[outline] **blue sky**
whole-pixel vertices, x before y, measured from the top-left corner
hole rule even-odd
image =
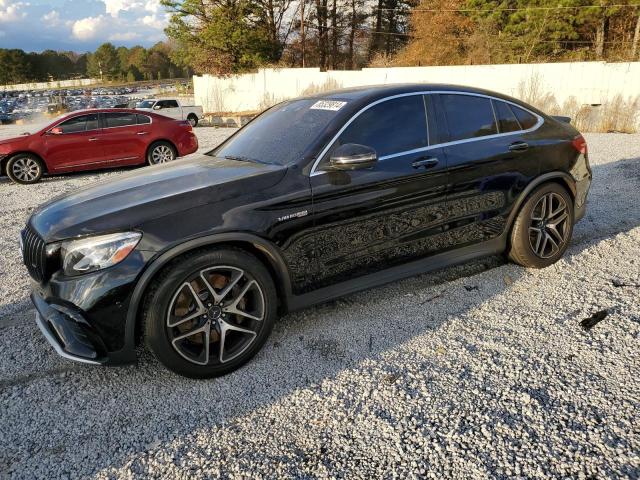
[[[94,50],[100,44],[109,41],[118,46],[122,45],[129,46],[138,45],[149,46],[166,38],[163,31],[168,19],[166,13],[158,0],[0,0],[0,48],[20,48],[26,51],[41,51],[46,49],[61,50],[70,50],[81,52]]]

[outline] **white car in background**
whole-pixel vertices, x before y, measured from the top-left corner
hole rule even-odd
[[[203,115],[202,107],[196,106],[190,106],[182,105],[180,101],[176,99],[148,99],[140,102],[136,107],[137,110],[150,111],[162,115],[180,120],[188,120],[192,127],[196,126]]]

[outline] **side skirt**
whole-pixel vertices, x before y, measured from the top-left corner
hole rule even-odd
[[[316,304],[328,301],[360,291],[383,285],[391,282],[425,273],[446,267],[467,262],[474,259],[502,253],[506,248],[506,234],[491,240],[435,255],[405,264],[392,267],[388,269],[319,289],[302,295],[292,296],[289,300],[289,311],[298,310]]]

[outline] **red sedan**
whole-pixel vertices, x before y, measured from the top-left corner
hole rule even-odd
[[[127,109],[98,109],[74,112],[59,118],[37,133],[0,141],[0,173],[5,174],[16,183],[29,184],[38,182],[43,174],[56,174],[68,172],[135,165],[147,163],[152,165],[169,161],[196,151],[199,143],[188,121],[180,121],[148,112],[143,113]]]

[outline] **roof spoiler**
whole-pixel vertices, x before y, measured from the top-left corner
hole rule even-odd
[[[564,116],[552,116],[554,119],[564,123],[570,124],[572,119],[570,118],[572,117]]]

